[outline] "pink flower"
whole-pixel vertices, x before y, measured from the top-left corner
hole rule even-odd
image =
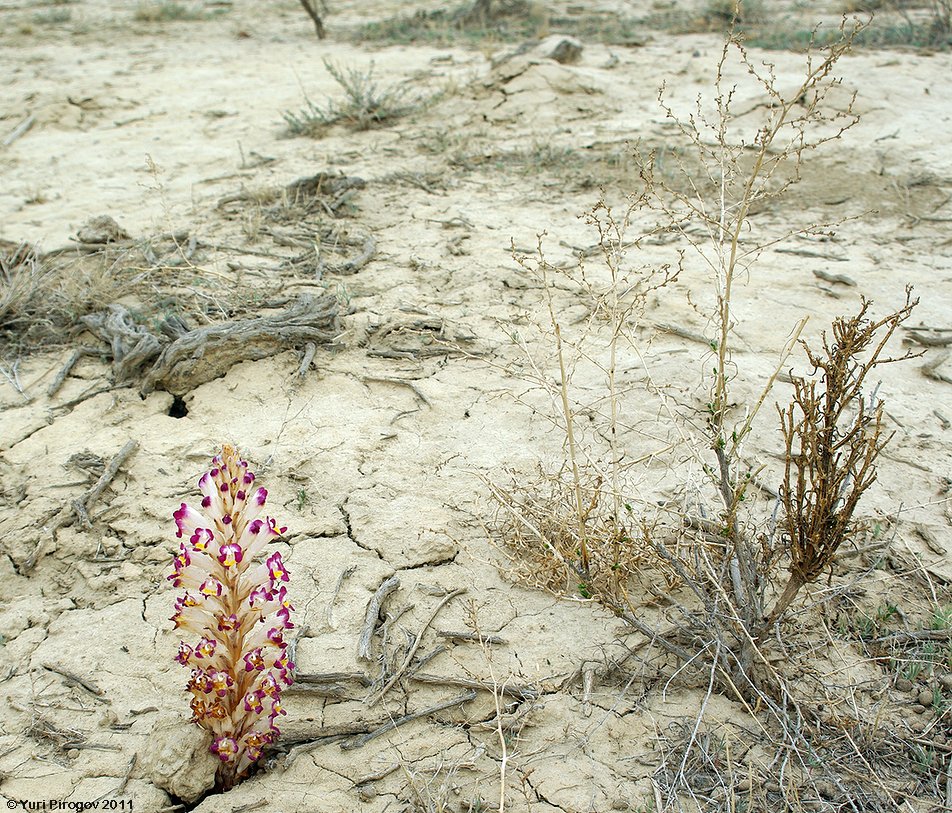
[[[180,642],[179,649],[175,659],[179,663],[184,666],[191,666],[191,659],[193,652],[192,648],[188,646],[185,642]]]
[[[217,642],[215,639],[203,638],[196,646],[194,652],[194,657],[201,659],[208,659],[212,658],[217,647]]]
[[[240,545],[236,543],[227,543],[220,546],[217,558],[220,564],[228,568],[232,568],[241,563],[244,553]]]
[[[209,576],[200,586],[199,591],[203,596],[209,596],[220,597],[224,590],[224,584],[213,576]]]
[[[246,711],[255,714],[261,714],[263,710],[262,702],[261,702],[264,695],[260,690],[245,694],[244,703],[244,707]]]
[[[227,736],[219,736],[214,739],[210,748],[210,751],[218,756],[225,763],[233,762],[238,755],[239,751],[239,746],[234,738]]]
[[[289,573],[285,570],[280,552],[274,552],[266,561],[272,583],[280,581],[289,582]]]
[[[249,672],[256,671],[262,671],[265,667],[265,663],[261,653],[261,648],[259,647],[244,655],[244,659],[245,671]]]

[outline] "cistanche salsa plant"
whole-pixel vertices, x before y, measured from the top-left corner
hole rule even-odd
[[[184,503],[174,513],[180,545],[169,581],[186,592],[175,600],[174,627],[199,637],[195,642],[181,642],[176,660],[192,671],[186,688],[191,694],[192,720],[212,734],[211,750],[221,761],[217,774],[217,786],[225,791],[247,775],[267,744],[274,742],[279,732],[275,720],[284,713],[280,700],[282,689],[292,684],[294,664],[290,662],[283,634],[293,627],[286,585],[290,578],[278,551],[255,563],[269,542],[288,530],[264,514],[267,489],[254,486],[255,476],[236,449],[226,444],[198,483],[203,497],[199,511]]]

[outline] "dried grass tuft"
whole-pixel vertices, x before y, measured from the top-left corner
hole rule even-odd
[[[638,522],[618,523],[613,515],[611,490],[599,475],[589,475],[577,485],[583,501],[582,523],[586,534],[587,567],[583,567],[582,552],[579,541],[579,516],[576,511],[576,484],[569,470],[565,469],[559,473],[540,471],[530,482],[513,476],[509,485],[486,480],[498,509],[495,524],[495,534],[506,541],[503,550],[509,562],[508,572],[520,584],[561,594],[568,593],[598,600],[607,606],[624,606],[628,585],[647,571],[661,575],[669,589],[679,582],[665,561],[657,556],[646,539],[657,531],[646,518]]]

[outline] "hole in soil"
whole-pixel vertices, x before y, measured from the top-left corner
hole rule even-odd
[[[172,404],[169,409],[168,414],[170,417],[177,418],[182,418],[188,416],[188,409],[183,399],[178,396],[174,396]]]

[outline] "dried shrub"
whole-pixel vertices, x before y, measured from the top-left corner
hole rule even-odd
[[[884,402],[863,392],[867,377],[877,366],[912,357],[908,353],[898,358],[881,357],[886,345],[898,326],[908,319],[919,299],[911,300],[911,289],[907,289],[905,306],[876,322],[867,317],[871,303],[864,299],[857,315],[835,319],[832,326],[832,342],[824,333],[821,352],[814,352],[806,342],[802,343],[813,372],[810,378],[795,377],[792,403],[779,410],[785,443],[785,471],[780,493],[784,513],[782,542],[790,557],[790,575],[783,592],[768,617],[768,625],[779,617],[803,586],[817,580],[829,568],[838,549],[857,535],[853,514],[860,499],[876,479],[876,461],[890,438],[882,433]]]
[[[833,71],[861,29],[843,25],[838,43],[806,57],[802,81],[791,93],[780,89],[773,66],[755,61],[736,34],[726,38],[711,100],[700,99],[692,115],[679,115],[660,99],[700,166],[680,164],[689,184],[669,184],[654,169],[651,155],[643,160],[643,193],[628,197],[629,209],[618,219],[601,203],[589,217],[597,230],[604,286],[595,293],[587,270],[550,265],[541,254],[537,263],[521,262],[542,289],[549,359],[535,359],[523,376],[545,392],[553,410],[548,417],[564,435],[565,462],[550,495],[519,499],[517,548],[553,560],[539,581],[597,599],[676,658],[709,668],[713,684],[744,701],[784,696],[783,679],[761,649],[801,586],[822,576],[837,548],[854,534],[853,510],[873,480],[876,459],[883,447],[881,408],[866,398],[863,378],[883,362],[882,349],[915,304],[909,298],[903,308],[879,321],[867,320],[868,302],[856,317],[836,319],[825,353],[807,352],[810,363],[825,377],[821,384],[800,381],[786,414],[788,471],[783,499],[772,514],[765,501],[753,498],[764,468],[748,461],[742,451],[806,322],[793,325],[772,373],[738,406],[738,380],[745,377],[735,354],[737,300],[764,249],[791,235],[828,233],[831,223],[794,227],[786,234],[757,234],[752,216],[797,183],[806,154],[842,136],[858,120],[851,104],[833,104],[829,95],[840,84]],[[707,295],[692,290],[691,306],[709,316],[709,353],[705,356],[702,412],[668,397],[646,377],[644,386],[662,402],[658,412],[680,425],[667,440],[668,473],[678,471],[682,457],[701,462],[703,478],[683,480],[663,509],[651,503],[617,439],[622,408],[632,410],[615,374],[627,344],[642,365],[636,334],[647,293],[663,288],[672,277],[667,267],[632,272],[624,259],[627,250],[673,236],[682,238],[711,274]],[[765,100],[763,120],[751,137],[738,137],[734,128],[734,90],[726,78],[728,61],[735,60],[757,81]],[[683,588],[668,596],[670,628],[660,631],[644,623],[635,586],[645,566]],[[556,299],[554,281],[589,296],[589,314],[578,330],[566,330],[565,303]],[[646,236],[627,236],[634,211],[659,218]],[[585,368],[589,391],[583,399],[573,392],[573,376]],[[605,384],[600,398],[590,390],[599,375]],[[786,508],[786,520],[776,521],[778,508]],[[660,451],[639,458],[658,459]]]

